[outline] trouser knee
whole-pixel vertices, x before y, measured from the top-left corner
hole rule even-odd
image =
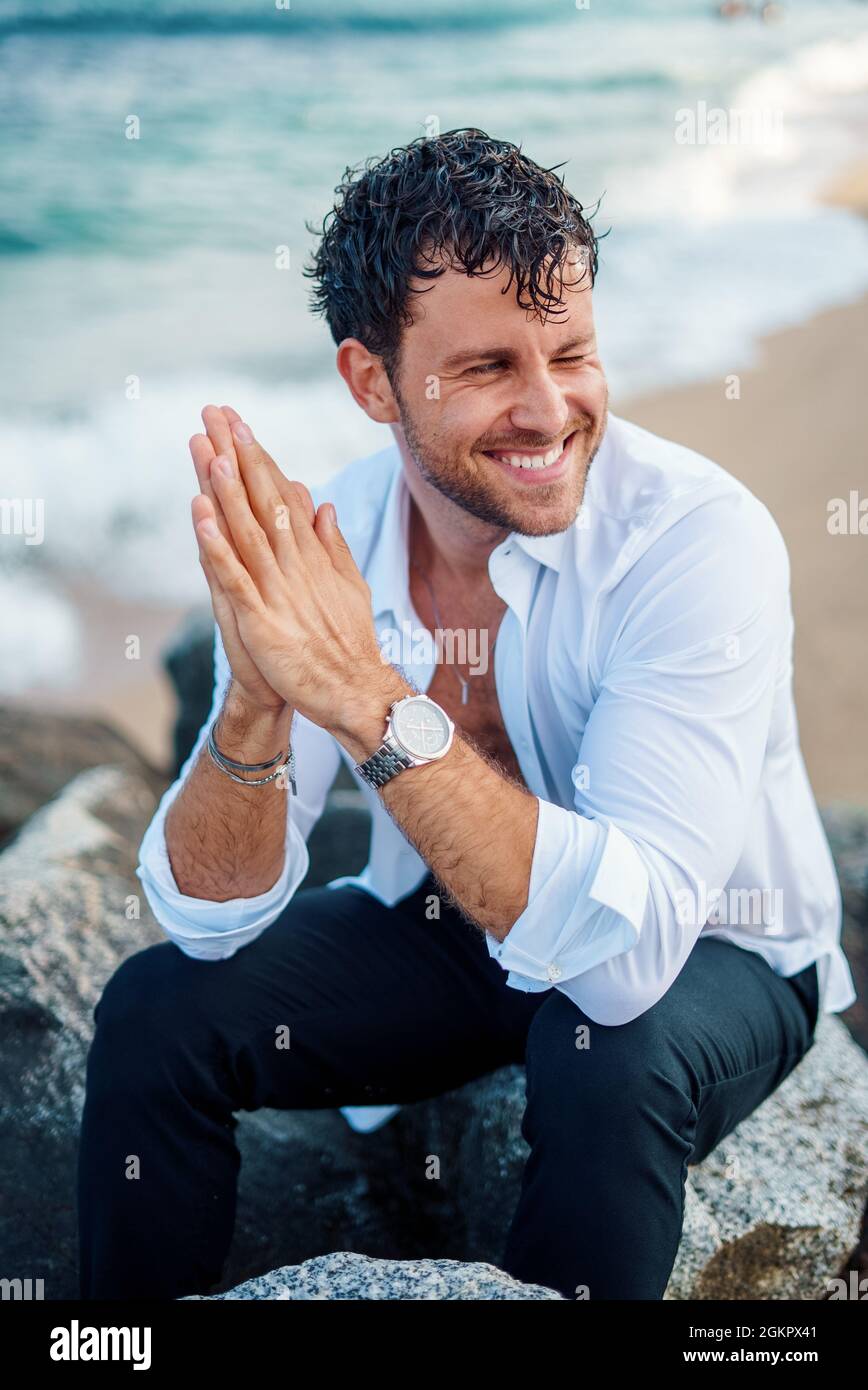
[[[661,1117],[678,1130],[691,1110],[691,1082],[671,1044],[665,1020],[650,1011],[627,1024],[617,1026],[597,1025],[562,993],[554,990],[531,1022],[526,1046],[527,1100],[526,1122],[550,1125],[553,1131],[567,1135],[580,1132],[583,1145],[610,1140],[617,1134],[621,1143],[630,1135],[640,1136],[645,1126],[659,1123]]]

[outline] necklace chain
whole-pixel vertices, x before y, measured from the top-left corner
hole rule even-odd
[[[424,582],[430,596],[436,624],[440,631],[444,633],[445,629],[432,585],[428,577],[412,560],[411,565]],[[455,667],[455,672],[461,687],[461,705],[467,705],[470,691],[469,680],[459,672],[457,663],[453,663]]]

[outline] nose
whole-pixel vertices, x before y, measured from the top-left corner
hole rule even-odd
[[[539,435],[543,443],[556,441],[569,421],[571,413],[561,385],[553,377],[546,364],[522,374],[517,384],[516,395],[509,412],[510,424],[515,430]]]

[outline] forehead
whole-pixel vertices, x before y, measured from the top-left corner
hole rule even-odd
[[[592,326],[592,293],[586,257],[578,247],[560,267],[553,267],[554,277],[550,288],[542,275],[541,289],[557,296],[551,307],[554,312],[541,315],[518,304],[515,277],[510,285],[510,267],[491,263],[472,276],[462,269],[450,265],[433,281],[414,276],[409,283],[412,289],[422,289],[422,294],[411,294],[407,306],[414,320],[409,338],[427,342],[447,334],[451,345],[458,349],[465,341],[469,347],[479,340],[480,329],[542,334],[554,341],[579,331],[588,332]],[[525,304],[532,302],[526,285],[521,296]]]

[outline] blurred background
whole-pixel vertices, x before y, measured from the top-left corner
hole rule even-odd
[[[845,0],[715,8],[704,0],[534,0],[425,0],[276,0],[154,0],[146,5],[94,0],[3,0],[0,4],[0,292],[3,497],[43,502],[42,543],[28,543],[8,520],[0,537],[1,695],[37,707],[103,709],[160,765],[167,763],[173,706],[158,654],[187,608],[208,601],[188,516],[195,480],[185,444],[206,401],[235,404],[290,475],[317,481],[391,438],[356,408],[335,371],[329,332],[308,310],[306,219],[320,224],[345,167],[423,134],[469,124],[521,144],[540,164],[556,165],[604,233],[596,305],[614,408],[707,453],[741,476],[770,504],[791,546],[799,623],[799,691],[809,769],[822,796],[868,796],[868,720],[863,661],[868,539],[827,532],[827,501],[868,485],[865,463],[864,312],[823,319],[802,338],[764,343],[765,336],[858,301],[868,288],[867,179],[861,166],[868,130],[868,5]],[[704,111],[748,112],[755,126],[717,139]],[[694,122],[694,143],[684,139],[685,110]]]

